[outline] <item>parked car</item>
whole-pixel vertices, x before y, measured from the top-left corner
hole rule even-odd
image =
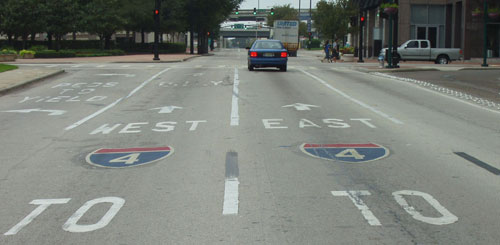
[[[282,42],[278,40],[256,40],[251,47],[247,47],[248,51],[248,70],[252,72],[255,68],[268,67],[277,67],[282,71],[286,71],[287,69],[288,52],[285,48]]]
[[[462,59],[462,50],[454,48],[431,48],[430,40],[408,40],[399,47],[397,49],[397,54],[395,58],[405,61],[435,61],[436,64],[447,64],[454,60],[458,60]],[[386,53],[387,47],[381,50],[380,56],[384,57]]]

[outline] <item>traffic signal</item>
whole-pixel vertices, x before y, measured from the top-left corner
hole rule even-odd
[[[269,14],[274,15],[274,8],[271,8],[271,13]]]
[[[365,20],[365,17],[363,16],[360,17],[360,22],[363,24]]]
[[[154,12],[155,17],[158,16],[159,16],[160,11],[157,9],[155,9]]]
[[[310,32],[308,34],[310,38],[312,36],[312,32]]]
[[[254,8],[253,13],[253,15],[256,15],[257,14],[257,10],[258,9]]]
[[[239,10],[240,9],[236,8],[235,13],[237,16],[239,14]]]
[[[210,32],[207,32],[207,36],[210,36]]]

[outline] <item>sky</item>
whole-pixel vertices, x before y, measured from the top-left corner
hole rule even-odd
[[[257,8],[260,1],[260,8],[264,9],[268,9],[274,6],[281,6],[287,4],[291,4],[291,6],[298,9],[299,5],[299,1],[301,2],[301,7],[302,9],[309,8],[310,2],[311,0],[244,0],[244,2],[240,5],[240,9],[250,9]],[[320,1],[321,0],[312,0],[312,4],[312,8],[315,8],[316,3]]]

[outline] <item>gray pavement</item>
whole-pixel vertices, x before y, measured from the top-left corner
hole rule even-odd
[[[313,55],[290,58],[287,73],[272,69],[246,70],[246,50],[223,50],[210,57],[203,57],[180,63],[156,64],[115,64],[105,63],[59,64],[54,68],[66,70],[65,74],[4,95],[0,99],[0,218],[0,243],[5,244],[496,244],[499,239],[500,168],[499,155],[500,112],[414,83],[374,73],[359,72],[349,64],[321,64]],[[47,68],[55,64],[30,64],[23,68]]]

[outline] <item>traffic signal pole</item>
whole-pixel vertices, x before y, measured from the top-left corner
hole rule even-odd
[[[359,43],[358,58],[359,56],[358,63],[362,63],[364,62],[363,57],[363,29],[365,20],[364,17],[364,11],[362,10],[360,10],[360,28]]]
[[[153,60],[158,61],[156,60],[160,60],[159,55],[158,47],[159,45],[159,38],[160,20],[160,16],[161,0],[155,0],[155,8],[154,13],[155,29],[154,34],[155,38],[154,43],[154,56]]]

